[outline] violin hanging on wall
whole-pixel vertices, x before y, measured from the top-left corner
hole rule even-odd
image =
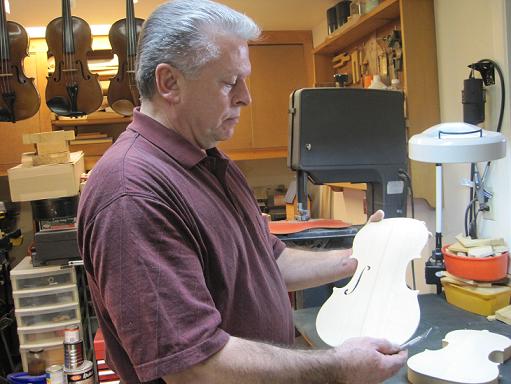
[[[40,106],[40,99],[39,94],[34,84],[34,79],[26,77],[23,70],[23,59],[28,56],[29,39],[26,30],[19,24],[12,21],[7,21],[6,16],[4,0],[0,0],[1,7],[0,20],[0,90],[1,94],[0,103],[0,122],[13,122],[29,118],[36,114]]]
[[[55,69],[53,73],[48,79],[46,90],[46,103],[51,110],[58,115],[76,117],[92,113],[101,106],[103,99],[102,91],[97,75],[92,74],[89,70],[87,60],[87,54],[92,51],[92,40],[90,27],[86,21],[78,17],[71,15],[70,0],[62,0],[62,16],[51,21],[46,28],[46,39],[48,47],[48,54],[55,57]]]
[[[109,32],[109,38],[113,53],[117,55],[119,62],[117,75],[111,79],[107,94],[108,102],[112,109],[118,113],[127,116],[131,116],[133,112],[133,108],[140,105],[140,96],[136,85],[135,76],[135,62],[137,42],[144,20],[139,18],[135,18],[134,11],[134,4],[133,0],[126,0],[126,18],[119,20],[113,24]]]

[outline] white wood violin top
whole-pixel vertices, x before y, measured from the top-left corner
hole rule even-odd
[[[479,384],[498,383],[499,370],[498,365],[511,356],[511,338],[484,330],[455,330],[447,334],[443,341],[444,348],[437,350],[426,350],[409,358],[407,363],[408,367],[408,379],[414,384],[446,383]]]
[[[358,260],[357,270],[348,284],[342,288],[334,288],[334,292],[321,308],[316,319],[316,326],[318,334],[323,341],[332,346],[340,345],[348,338],[360,336],[368,336],[385,338],[397,344],[401,344],[410,338],[417,329],[420,318],[420,310],[417,298],[417,291],[410,290],[406,285],[405,279],[407,264],[413,259],[418,258],[428,239],[428,232],[424,222],[408,218],[393,218],[374,223],[369,223],[358,232],[354,240],[352,257]]]

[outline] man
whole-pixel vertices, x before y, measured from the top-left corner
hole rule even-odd
[[[242,108],[252,102],[245,82],[251,71],[247,41],[258,37],[260,32],[252,20],[225,6],[205,0],[178,0],[162,5],[146,20],[139,42],[136,75],[141,98],[140,110],[135,111],[133,122],[94,168],[81,197],[79,212],[79,242],[95,307],[108,351],[108,362],[121,377],[123,384],[163,380],[168,383],[377,383],[395,374],[405,362],[406,352],[384,340],[365,338],[352,339],[339,347],[320,351],[293,350],[294,330],[287,292],[319,285],[352,275],[357,267],[348,250],[314,253],[289,249],[269,232],[245,179],[235,164],[215,148],[218,143],[232,136]]]

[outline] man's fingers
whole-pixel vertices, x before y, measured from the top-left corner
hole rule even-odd
[[[371,215],[368,221],[369,222],[376,222],[380,221],[384,219],[384,211],[382,210],[377,210],[376,212]]]

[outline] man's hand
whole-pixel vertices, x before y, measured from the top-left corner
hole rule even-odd
[[[380,221],[384,219],[384,211],[382,210],[377,210],[376,212],[372,214],[368,220],[368,223],[372,222],[376,222]]]
[[[396,374],[406,362],[408,354],[397,345],[393,345],[388,340],[365,337],[350,338],[334,350],[340,360],[339,369],[339,377],[335,382],[341,383],[360,384],[372,384],[380,383]]]
[[[337,253],[341,258],[341,265],[339,269],[340,274],[337,278],[346,278],[351,276],[355,273],[357,266],[357,260],[350,257],[352,254],[352,249],[345,249],[341,250],[330,251]],[[378,222],[384,219],[384,210],[378,210],[370,216],[366,224],[373,222]]]

